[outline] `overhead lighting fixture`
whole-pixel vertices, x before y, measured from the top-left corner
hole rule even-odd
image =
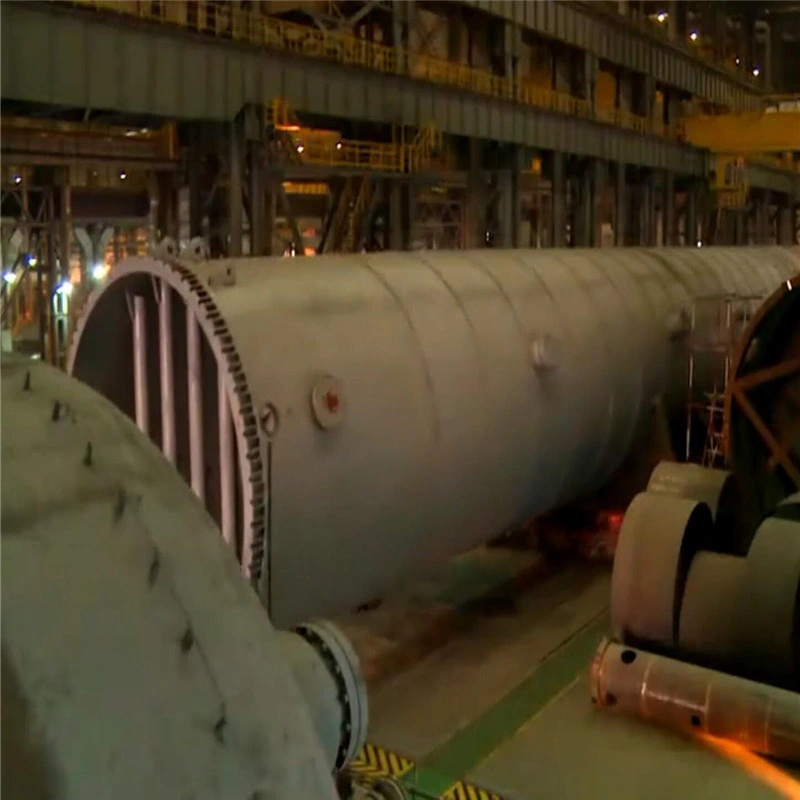
[[[119,176],[122,181],[126,180],[127,176],[127,174],[125,170],[121,170]]]
[[[760,74],[760,70],[757,66],[753,68],[752,72],[753,76],[758,77]]]
[[[73,288],[73,284],[68,281],[64,281],[58,286],[56,290],[56,294],[61,294],[68,297],[72,294]]]
[[[698,33],[696,31],[692,31],[689,35],[690,40],[694,42],[695,41],[696,41],[698,37]]]
[[[92,268],[92,276],[94,280],[98,281],[102,281],[107,275],[109,270],[108,266],[102,263],[97,263]]]
[[[739,66],[740,64],[740,59],[738,56],[735,58],[735,62],[736,66]]]
[[[660,11],[657,15],[656,19],[659,23],[663,23],[667,20],[668,16],[668,14],[664,11]]]
[[[698,240],[696,244],[697,248],[702,248],[703,244],[702,245],[702,241]]]
[[[304,145],[301,143],[296,146],[296,148],[297,152],[301,154],[304,152]]]
[[[343,144],[341,141],[337,141],[336,145],[336,149],[339,150],[341,150],[343,146]]]
[[[30,267],[36,267],[38,262],[36,256],[32,255],[29,255],[27,261],[27,265]]]
[[[20,184],[22,179],[20,175],[17,174],[16,176],[15,174],[13,179],[15,184],[18,185]]]
[[[5,282],[10,284],[14,282],[16,278],[15,272],[9,270],[3,273],[3,278]]]

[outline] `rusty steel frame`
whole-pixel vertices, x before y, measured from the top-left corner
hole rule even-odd
[[[779,441],[746,393],[769,382],[789,377],[800,371],[800,358],[790,358],[742,376],[746,357],[756,337],[761,324],[790,291],[800,290],[800,273],[785,282],[757,309],[734,352],[732,376],[726,391],[724,417],[724,438],[732,450],[730,433],[731,417],[735,404],[748,420],[769,452],[768,465],[773,468],[780,465],[794,484],[800,490],[800,469],[795,465],[788,452],[788,442]],[[790,432],[797,430],[799,422],[790,426]]]

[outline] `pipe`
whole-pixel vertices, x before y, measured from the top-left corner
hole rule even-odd
[[[134,337],[134,352],[133,356],[134,366],[135,408],[135,418],[137,426],[145,435],[149,435],[149,408],[146,331],[146,311],[144,297],[137,295],[134,299],[134,313],[133,317]]]
[[[665,407],[685,411],[686,374],[683,324],[696,297],[718,294],[764,295],[798,269],[798,252],[779,248],[626,249],[429,251],[320,257],[306,260],[252,258],[189,265],[167,259],[132,259],[118,266],[110,280],[89,299],[73,339],[69,371],[113,398],[127,379],[103,367],[114,357],[97,344],[117,326],[116,307],[125,290],[157,277],[170,282],[190,316],[198,320],[212,357],[203,367],[223,373],[236,434],[237,540],[253,543],[241,557],[265,599],[271,593],[270,613],[281,627],[351,609],[381,595],[421,567],[480,544],[529,515],[543,513],[605,483],[623,461],[656,396],[664,393]]]
[[[235,518],[235,468],[233,435],[231,415],[225,385],[220,373],[218,384],[219,461],[220,465],[220,482],[221,530],[224,542],[235,548],[236,543]]]
[[[202,425],[203,415],[202,373],[200,330],[197,319],[187,313],[187,349],[189,446],[190,462],[190,481],[192,489],[202,501],[205,496],[205,471],[203,429]]]
[[[336,799],[330,766],[315,733],[310,713],[277,634],[255,595],[244,581],[204,508],[181,477],[125,416],[99,394],[45,364],[3,354],[0,370],[2,401],[0,530],[2,534],[2,732],[3,788],[11,786],[10,796],[139,800],[146,797]],[[321,700],[311,693],[305,698],[312,709]]]
[[[590,681],[592,698],[595,703],[686,733],[709,736],[737,743],[757,753],[794,762],[800,762],[800,694],[753,682],[604,640],[600,645],[591,664]]]
[[[172,290],[167,282],[161,281],[159,288],[159,353],[162,439],[162,449],[167,459],[174,464],[176,459],[176,436],[172,323]]]

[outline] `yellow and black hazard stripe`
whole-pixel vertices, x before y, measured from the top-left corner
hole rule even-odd
[[[400,777],[411,771],[414,766],[414,762],[408,758],[374,745],[367,743],[348,767],[352,772],[372,777]]]
[[[501,796],[497,794],[483,789],[469,783],[463,781],[459,781],[448,789],[442,796],[440,800],[502,800]]]

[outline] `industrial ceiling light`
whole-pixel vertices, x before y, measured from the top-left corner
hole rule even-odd
[[[753,68],[752,72],[753,76],[758,77],[760,74],[760,68],[756,66],[756,67]]]
[[[73,284],[69,281],[64,281],[58,286],[56,290],[56,294],[60,294],[68,297],[72,294],[73,288]]]
[[[297,152],[301,154],[304,152],[304,145],[301,143],[299,143],[296,147]]]
[[[343,146],[343,144],[341,141],[337,141],[336,145],[336,149],[339,150],[341,150]]]
[[[103,280],[107,275],[109,270],[107,265],[102,263],[97,263],[92,268],[92,276],[94,280],[99,281]]]
[[[735,59],[735,63],[738,67],[740,64],[740,58],[737,56]]]
[[[16,276],[13,271],[8,270],[3,273],[3,278],[5,282],[10,284],[14,282]]]
[[[696,31],[692,31],[689,35],[690,40],[694,42],[695,41],[696,41],[698,37],[698,33]]]
[[[15,184],[17,185],[20,184],[22,179],[20,175],[19,174],[15,174],[13,179]]]
[[[659,11],[656,18],[658,22],[663,24],[668,18],[668,14],[664,11]]]
[[[127,177],[127,174],[125,170],[121,170],[119,174],[120,180],[124,181]]]

